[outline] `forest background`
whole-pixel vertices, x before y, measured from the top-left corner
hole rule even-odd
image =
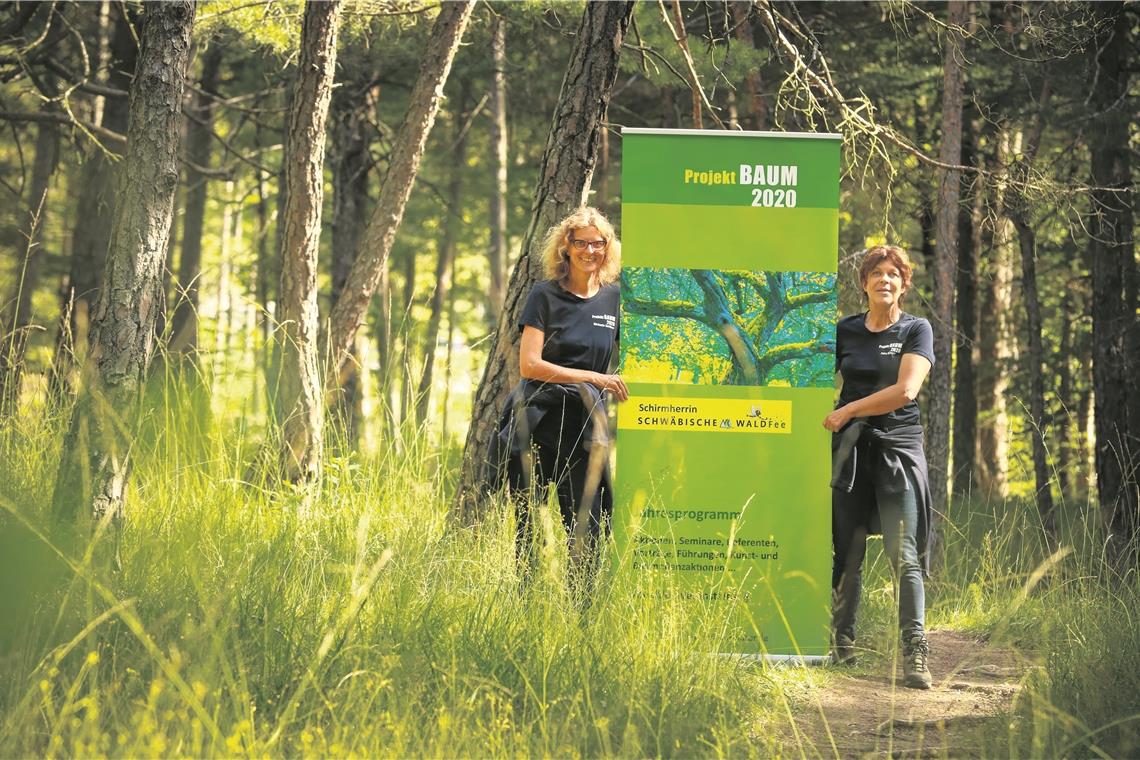
[[[544,228],[583,201],[601,208],[620,230],[621,126],[840,132],[844,140],[840,216],[840,313],[860,308],[853,271],[862,250],[881,241],[905,245],[920,267],[906,308],[933,321],[939,358],[922,398],[943,541],[931,596],[934,622],[1012,643],[1034,663],[1012,712],[978,728],[988,754],[1127,754],[1140,748],[1140,626],[1136,625],[1140,394],[1128,393],[1140,367],[1135,224],[1136,3],[402,2],[103,2],[4,2],[0,25],[0,408],[1,747],[5,754],[466,753],[694,754],[736,750],[769,755],[783,739],[757,727],[787,704],[790,676],[694,660],[717,646],[716,614],[683,597],[653,608],[621,584],[606,585],[587,616],[566,603],[563,543],[548,534],[545,581],[516,587],[509,514],[481,492],[481,453],[517,371],[514,319],[539,269],[530,257]],[[890,640],[889,580],[880,559],[868,584],[868,628]]]

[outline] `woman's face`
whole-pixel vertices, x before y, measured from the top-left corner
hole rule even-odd
[[[863,289],[871,306],[889,307],[897,305],[907,289],[901,270],[888,259],[884,259],[867,274],[863,284]]]
[[[595,226],[588,226],[583,228],[572,230],[569,235],[569,262],[571,271],[590,277],[597,275],[604,265],[607,254],[607,241]]]

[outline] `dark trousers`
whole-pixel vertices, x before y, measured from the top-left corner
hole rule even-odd
[[[909,482],[906,491],[888,490],[875,481],[869,467],[861,466],[873,460],[869,452],[860,451],[853,490],[850,494],[833,488],[833,629],[836,636],[845,636],[854,641],[856,617],[861,591],[862,569],[868,535],[871,531],[876,509],[886,551],[894,574],[898,596],[899,627],[904,639],[924,631],[925,593],[916,537],[918,522],[917,489],[915,483]]]
[[[569,442],[553,446],[532,440],[532,472],[526,472],[522,457],[512,457],[508,465],[508,489],[515,498],[517,534],[516,547],[520,559],[527,556],[533,541],[533,530],[530,517],[530,501],[544,498],[546,485],[551,484],[555,486],[563,524],[569,536],[573,537],[581,519],[585,519],[584,530],[586,546],[592,556],[602,529],[608,530],[613,507],[613,498],[608,463],[608,452],[601,453],[595,465],[598,486],[589,493],[584,492],[590,485],[590,453]]]

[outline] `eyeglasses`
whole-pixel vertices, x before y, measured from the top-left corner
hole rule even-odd
[[[570,241],[574,248],[580,251],[586,250],[588,247],[592,250],[603,250],[608,246],[608,241],[604,240],[595,240],[591,241],[581,240],[573,240]]]

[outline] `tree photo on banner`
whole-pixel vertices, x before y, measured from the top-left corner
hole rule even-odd
[[[622,371],[629,382],[690,382],[695,384],[740,385],[831,386],[833,382],[834,320],[837,298],[834,273],[723,271],[627,267],[623,273],[622,304],[625,334],[631,347],[623,353]]]

